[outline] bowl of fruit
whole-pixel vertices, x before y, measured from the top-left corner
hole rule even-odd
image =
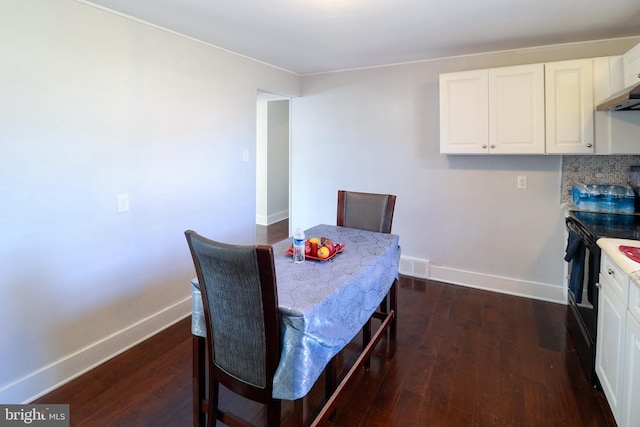
[[[344,244],[334,242],[326,237],[316,238],[318,237],[312,237],[312,238],[305,240],[305,258],[308,259],[324,261],[332,258],[343,250],[345,246]],[[291,246],[287,251],[288,254],[293,255],[293,249]]]

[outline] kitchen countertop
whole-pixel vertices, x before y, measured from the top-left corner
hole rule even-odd
[[[612,259],[632,280],[636,286],[640,286],[640,263],[634,261],[625,255],[619,248],[622,245],[640,248],[640,240],[634,240],[610,238],[601,238],[597,240],[598,246],[608,255],[612,258]]]

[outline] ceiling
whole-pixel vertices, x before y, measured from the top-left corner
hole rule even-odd
[[[80,0],[121,13],[301,75],[503,50],[640,35],[640,2],[636,0],[379,0]]]

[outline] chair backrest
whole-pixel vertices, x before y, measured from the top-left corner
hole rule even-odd
[[[396,196],[391,195],[355,192],[340,190],[338,192],[337,217],[337,225],[347,227],[379,232],[386,233],[391,233]]]
[[[185,232],[195,266],[203,301],[207,333],[207,349],[211,354],[217,380],[228,388],[251,399],[263,402],[271,397],[273,380],[281,356],[280,323],[273,251],[272,246],[241,246],[222,243],[205,238],[190,230]]]

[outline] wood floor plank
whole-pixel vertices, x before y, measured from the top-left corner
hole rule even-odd
[[[580,365],[572,340],[565,327],[566,306],[426,280],[401,276],[398,292],[399,315],[397,341],[383,337],[372,356],[370,370],[357,373],[344,398],[338,402],[336,417],[325,424],[330,427],[425,426],[446,427],[467,426],[614,426],[613,418],[601,391],[592,388]],[[190,321],[188,317],[133,348],[39,399],[35,403],[70,403],[72,426],[191,426],[191,344]],[[221,405],[256,423],[260,423],[264,413],[263,406],[242,399],[223,388],[221,392]],[[344,371],[353,363],[361,346],[361,337],[357,336],[338,359],[338,364]],[[258,231],[257,239],[278,241],[287,236],[288,222],[283,222],[271,232],[267,228]],[[321,378],[311,391],[310,400],[316,409],[322,404],[324,382]],[[283,401],[282,421],[285,427],[292,426],[293,404]]]

